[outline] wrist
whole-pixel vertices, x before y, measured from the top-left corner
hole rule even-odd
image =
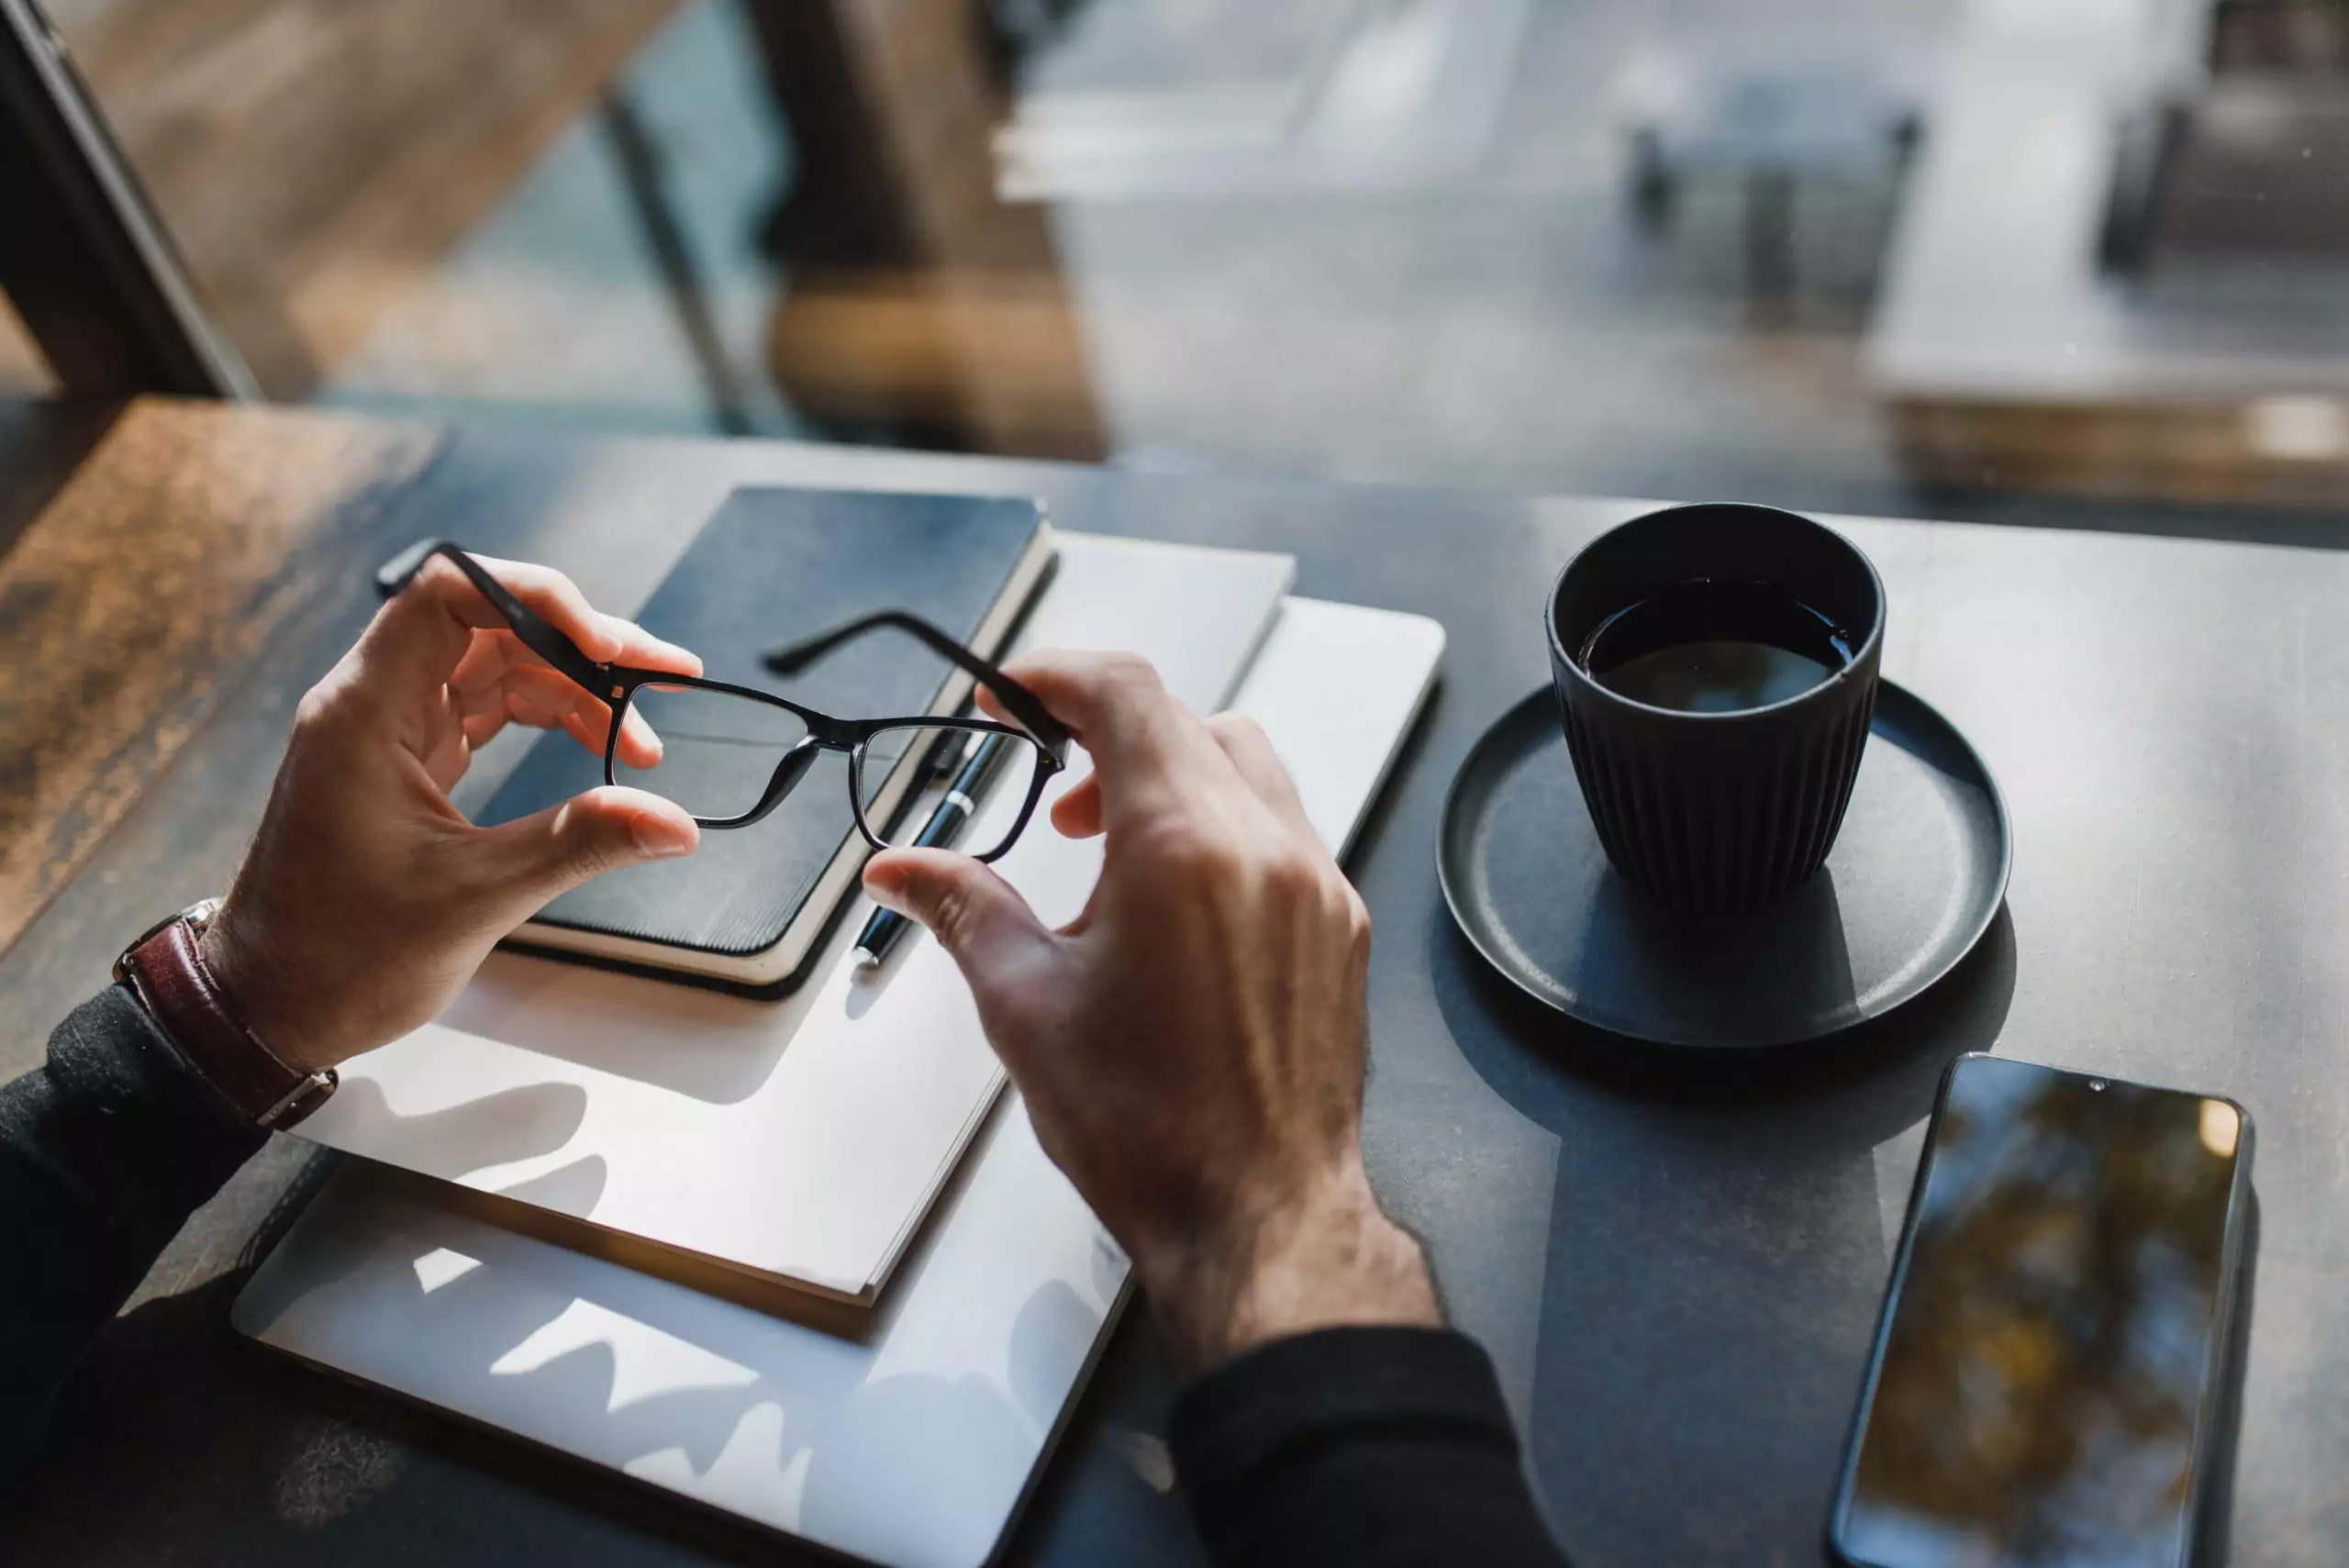
[[[223,985],[204,951],[204,939],[219,909],[217,901],[207,900],[157,923],[126,947],[113,966],[113,978],[130,994],[188,1067],[210,1084],[228,1105],[263,1129],[290,1126],[302,1119],[335,1091],[335,1073],[290,1061],[262,1041]]]
[[[1422,1250],[1417,1240],[1381,1210],[1358,1163],[1319,1181],[1300,1198],[1270,1205],[1206,1238],[1156,1245],[1137,1255],[1136,1263],[1155,1314],[1186,1372],[1197,1374],[1262,1343],[1328,1328],[1355,1326],[1441,1326],[1442,1319]]]
[[[314,1060],[314,1053],[304,1049],[303,1032],[276,1003],[277,993],[265,961],[257,954],[233,901],[223,904],[198,938],[197,953],[226,999],[254,1035],[288,1065],[307,1072],[320,1072],[337,1064],[334,1060]]]

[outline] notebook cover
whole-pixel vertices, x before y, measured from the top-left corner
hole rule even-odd
[[[700,654],[707,677],[772,691],[843,718],[925,713],[952,668],[907,636],[876,632],[790,678],[768,673],[760,656],[775,644],[876,609],[906,608],[968,641],[975,637],[1043,519],[1036,502],[1014,498],[761,488],[734,491],[635,618],[647,631]],[[703,854],[612,872],[553,900],[538,921],[727,955],[758,953],[781,940],[814,884],[855,828],[847,796],[845,757],[828,754],[755,830],[725,833]],[[531,748],[484,811],[482,819],[498,823],[535,812],[602,783],[602,764],[566,736],[551,733]]]

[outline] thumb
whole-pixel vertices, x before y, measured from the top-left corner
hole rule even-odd
[[[699,828],[682,806],[647,792],[603,785],[539,813],[484,830],[480,843],[500,884],[530,901],[530,909],[595,876],[627,866],[688,854],[698,846]]]
[[[877,904],[925,925],[957,963],[974,991],[983,995],[1008,979],[1008,972],[1049,944],[1051,936],[1021,895],[988,866],[971,857],[940,850],[897,850],[882,852],[866,864],[863,884]]]

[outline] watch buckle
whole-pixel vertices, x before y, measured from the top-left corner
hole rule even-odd
[[[295,1085],[287,1094],[256,1119],[256,1125],[265,1129],[272,1129],[288,1117],[313,1107],[316,1104],[333,1093],[339,1084],[339,1074],[330,1068],[312,1073]]]

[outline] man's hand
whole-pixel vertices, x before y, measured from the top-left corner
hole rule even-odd
[[[1148,664],[1129,657],[1044,653],[1011,670],[1083,740],[1097,772],[1056,803],[1052,820],[1065,835],[1107,834],[1104,872],[1086,910],[1062,930],[1048,930],[1012,888],[979,862],[937,850],[888,851],[869,862],[864,884],[877,900],[928,925],[968,976],[987,1033],[1024,1095],[1041,1142],[1128,1251],[1179,1355],[1198,1371],[1265,1340],[1339,1324],[1434,1324],[1441,1320],[1419,1248],[1376,1207],[1358,1147],[1365,1065],[1364,983],[1371,931],[1363,903],[1319,841],[1261,728],[1243,717],[1203,721],[1170,697]]]
[[[606,870],[693,851],[699,830],[683,808],[644,792],[604,786],[535,816],[494,828],[475,828],[448,800],[473,750],[511,722],[565,730],[600,757],[610,718],[607,706],[536,659],[451,562],[436,559],[377,615],[358,643],[302,701],[264,818],[202,951],[207,964],[258,1038],[294,1064],[317,1070],[395,1039],[439,1015],[500,939],[558,894]],[[491,573],[596,660],[698,674],[698,659],[590,606],[566,578],[545,568],[484,560]],[[657,761],[659,741],[630,714],[620,754],[639,767]]]

